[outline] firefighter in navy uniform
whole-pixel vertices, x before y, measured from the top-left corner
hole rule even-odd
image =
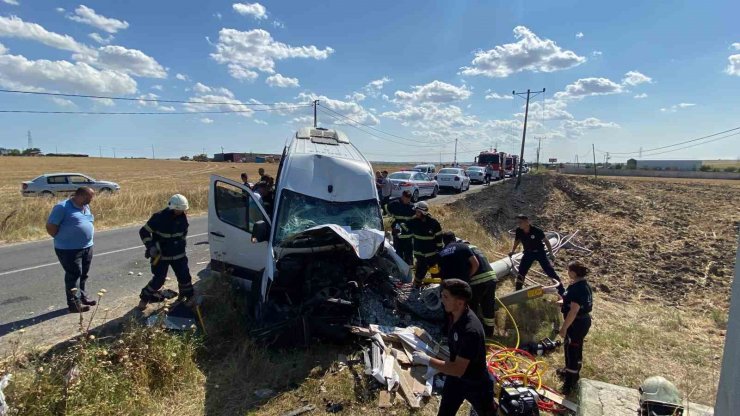
[[[443,279],[457,278],[465,281],[471,285],[472,291],[472,298],[469,306],[483,323],[485,334],[489,337],[493,335],[495,324],[495,305],[496,275],[487,259],[480,249],[465,242],[457,240],[454,232],[448,231],[442,233],[442,239],[445,246],[439,253],[439,265]]]
[[[529,219],[526,215],[520,214],[516,216],[517,227],[515,235],[515,239],[509,257],[513,256],[516,251],[519,244],[523,245],[523,254],[518,269],[518,275],[516,281],[516,290],[522,289],[524,284],[525,278],[533,262],[537,260],[546,275],[559,283],[557,290],[559,295],[563,296],[564,288],[560,278],[554,269],[552,263],[555,259],[552,247],[544,232],[530,223]],[[548,252],[545,252],[546,245]]]
[[[411,192],[404,190],[400,198],[387,204],[387,211],[393,218],[392,226],[393,244],[396,252],[408,265],[413,265],[413,235],[407,224],[415,215],[415,211],[411,201]]]
[[[414,280],[413,284],[415,288],[420,288],[429,268],[437,264],[438,251],[442,249],[443,245],[441,237],[442,231],[440,223],[429,214],[429,208],[427,203],[422,201],[414,204],[415,216],[406,223],[413,236],[413,252],[416,262]]]
[[[143,309],[151,302],[162,302],[164,298],[160,291],[165,282],[168,270],[171,266],[176,276],[179,290],[179,299],[188,300],[193,297],[194,291],[186,254],[186,239],[189,225],[185,212],[190,208],[187,200],[183,195],[177,194],[170,198],[167,208],[154,214],[139,231],[140,237],[146,248],[145,257],[150,258],[153,277],[140,293],[139,309]]]
[[[568,274],[572,282],[563,295],[563,302],[561,310],[564,320],[558,335],[564,340],[565,362],[565,369],[558,371],[558,375],[564,379],[563,391],[566,395],[570,393],[577,383],[582,365],[584,339],[588,333],[592,322],[590,313],[593,307],[593,300],[591,288],[586,280],[588,270],[581,262],[573,261],[568,266]]]
[[[470,286],[460,279],[447,279],[441,283],[441,298],[445,311],[452,316],[452,324],[448,332],[450,359],[445,361],[430,357],[424,353],[418,351],[413,353],[414,364],[426,365],[446,375],[438,416],[455,416],[464,400],[468,401],[479,416],[491,416],[495,414],[493,378],[487,368],[485,339],[481,323],[468,305],[473,295]]]

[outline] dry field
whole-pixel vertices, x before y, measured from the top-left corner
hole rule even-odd
[[[164,207],[169,197],[176,192],[187,196],[191,205],[191,215],[203,214],[207,209],[207,191],[210,175],[215,174],[238,180],[241,172],[246,171],[253,180],[257,177],[258,168],[263,167],[268,174],[275,175],[278,164],[243,164],[141,159],[79,158],[54,158],[2,157],[0,161],[0,244],[47,237],[44,226],[50,209],[60,198],[23,198],[20,193],[21,182],[32,179],[44,173],[63,172],[80,172],[101,180],[109,180],[119,183],[122,191],[115,195],[98,197],[92,204],[98,230],[132,224],[138,224],[147,219],[155,211]],[[381,164],[376,169],[395,170],[399,165]]]

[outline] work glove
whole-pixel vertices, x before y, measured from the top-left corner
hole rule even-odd
[[[149,257],[152,258],[156,258],[159,254],[159,250],[154,246],[153,246],[149,248],[148,253]]]
[[[415,364],[429,366],[430,361],[430,357],[426,354],[422,352],[418,351],[416,351],[412,353],[412,360],[413,364]]]

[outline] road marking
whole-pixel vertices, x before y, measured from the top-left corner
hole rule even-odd
[[[45,264],[19,269],[3,272],[0,273],[0,277],[1,276],[28,271],[51,266],[58,265],[58,262],[51,263]],[[140,245],[138,246],[132,247],[115,250],[101,253],[94,253],[94,257],[98,257],[133,250],[142,248]],[[187,236],[187,238],[193,238],[206,235],[209,233],[201,233]]]

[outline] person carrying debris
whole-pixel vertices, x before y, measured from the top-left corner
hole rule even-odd
[[[140,237],[146,248],[145,257],[150,259],[153,277],[140,293],[140,302],[138,308],[143,311],[149,302],[161,302],[166,299],[160,291],[165,282],[168,270],[171,266],[177,278],[180,299],[187,300],[193,298],[194,292],[186,254],[186,240],[189,224],[185,213],[189,208],[188,200],[182,195],[176,194],[169,199],[167,208],[154,214],[139,231]]]
[[[452,324],[448,332],[450,359],[445,361],[430,357],[425,353],[417,351],[412,354],[414,363],[428,366],[446,375],[438,416],[455,416],[464,400],[468,401],[477,414],[482,416],[495,414],[493,379],[487,368],[485,339],[482,325],[469,306],[473,293],[469,284],[459,279],[447,279],[441,283],[441,300],[446,312],[452,316]]]
[[[489,337],[493,335],[495,324],[495,305],[496,275],[487,259],[480,249],[465,242],[458,241],[453,231],[447,231],[442,233],[442,239],[445,246],[439,253],[439,264],[443,280],[455,278],[463,280],[470,284],[472,289],[472,298],[470,302],[470,307],[482,322],[485,330],[485,335]]]
[[[592,291],[586,279],[589,270],[577,260],[568,264],[568,272],[571,282],[564,294],[561,310],[564,320],[558,335],[564,340],[565,368],[558,371],[558,375],[565,380],[562,390],[567,396],[576,385],[582,365],[583,347],[584,340],[589,331],[592,322],[590,314],[593,307]]]
[[[492,163],[488,163],[485,168],[485,177],[484,181],[485,185],[490,185],[490,183],[493,177],[494,171]]]
[[[551,245],[543,230],[531,224],[528,217],[522,214],[516,216],[517,228],[515,234],[515,239],[509,257],[513,256],[520,243],[523,247],[523,254],[518,269],[518,275],[516,281],[516,290],[522,289],[524,284],[525,278],[533,262],[538,261],[541,267],[547,276],[559,282],[557,289],[560,296],[563,295],[564,289],[560,278],[554,269],[551,262],[555,259]],[[544,253],[547,246],[548,254]]]
[[[88,298],[85,291],[88,274],[93,257],[94,218],[89,205],[94,197],[94,189],[87,187],[79,187],[72,197],[59,203],[54,206],[48,218],[46,226],[47,233],[53,238],[56,255],[65,273],[64,277],[66,298],[69,312],[76,313],[89,311],[90,307],[96,305],[96,301]]]
[[[404,190],[399,199],[392,202],[387,205],[387,210],[393,219],[392,225],[393,245],[396,252],[407,264],[413,265],[413,235],[407,224],[415,215],[414,207],[411,203],[412,196],[410,191]]]
[[[415,216],[406,224],[413,235],[413,252],[416,262],[414,281],[413,284],[415,288],[420,288],[429,268],[437,263],[438,252],[443,246],[441,237],[442,231],[440,223],[430,215],[428,204],[423,201],[414,204]]]

